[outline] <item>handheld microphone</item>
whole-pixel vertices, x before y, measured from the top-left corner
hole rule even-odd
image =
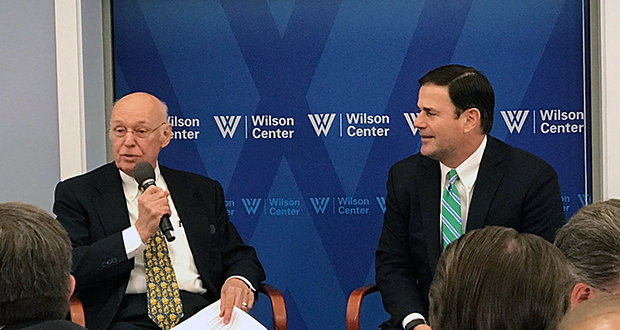
[[[151,164],[145,161],[139,163],[135,165],[133,171],[133,175],[139,186],[142,191],[146,190],[148,187],[156,185],[155,180],[155,173],[153,168]],[[159,227],[162,232],[165,236],[168,242],[174,241],[176,237],[174,236],[173,229],[170,219],[168,214],[164,214],[160,220]]]

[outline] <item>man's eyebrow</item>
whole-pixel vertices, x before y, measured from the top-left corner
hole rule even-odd
[[[136,125],[142,125],[147,124],[147,120],[141,120],[134,123],[134,127]],[[124,126],[124,122],[121,120],[114,120],[110,122],[111,125],[116,124],[123,124]]]

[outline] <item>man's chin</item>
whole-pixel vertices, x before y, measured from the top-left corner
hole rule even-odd
[[[428,144],[425,144],[423,143],[420,149],[420,153],[425,156],[427,157],[431,157],[432,159],[431,155],[433,154],[432,149]]]
[[[434,160],[441,161],[440,158],[440,154],[437,153],[437,150],[433,149],[429,146],[426,146],[426,147],[423,145],[420,150],[420,153],[424,156]]]
[[[140,160],[138,159],[124,159],[119,163],[118,161],[116,164],[119,169],[125,173],[131,176],[132,176],[133,170],[136,164],[140,162]]]

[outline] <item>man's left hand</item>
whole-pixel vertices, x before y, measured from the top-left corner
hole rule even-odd
[[[253,306],[255,296],[251,289],[242,280],[235,278],[229,278],[224,284],[221,290],[221,308],[220,317],[223,317],[226,325],[230,322],[232,315],[234,305],[235,306],[246,312],[249,312]]]

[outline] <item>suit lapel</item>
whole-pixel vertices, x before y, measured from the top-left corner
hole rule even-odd
[[[211,223],[206,212],[204,202],[201,197],[199,190],[195,183],[184,180],[178,175],[179,172],[175,171],[160,164],[160,171],[165,180],[172,197],[177,213],[182,224],[196,265],[200,274],[204,286],[208,292],[219,292],[212,283],[208,275],[209,256],[210,244],[209,235],[204,234],[211,232]]]
[[[191,232],[199,231],[204,233],[204,228],[199,228],[209,222],[205,221],[207,216],[201,205],[198,189],[192,182],[184,182],[180,179],[175,171],[165,167],[160,164],[160,169],[170,192],[177,212],[189,239]],[[189,228],[193,230],[188,230]]]
[[[425,157],[421,162],[423,165],[420,172],[415,174],[418,176],[418,189],[420,213],[423,224],[425,241],[426,239],[430,266],[433,271],[442,251],[441,250],[439,227],[440,187],[440,168],[438,162]]]
[[[488,215],[489,210],[496,192],[504,174],[499,165],[503,162],[503,155],[496,140],[488,135],[488,141],[480,165],[469,210],[467,221],[467,231],[484,227],[485,221]]]
[[[95,184],[95,188],[99,191],[100,195],[94,198],[94,203],[106,236],[119,232],[127,228],[131,225],[125,199],[125,195],[123,191],[121,178],[117,168],[112,162],[104,170],[103,175],[99,176],[99,180]]]

